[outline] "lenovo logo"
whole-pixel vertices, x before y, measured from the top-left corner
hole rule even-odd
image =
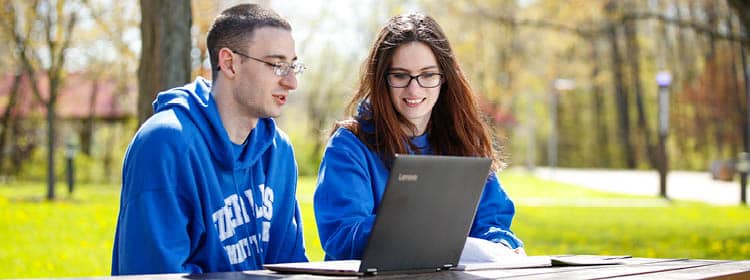
[[[397,180],[403,182],[407,181],[410,182],[414,182],[418,180],[418,175],[416,174],[403,174],[399,173],[398,176]]]

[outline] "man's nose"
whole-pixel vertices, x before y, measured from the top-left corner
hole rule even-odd
[[[293,90],[297,88],[298,83],[296,75],[291,71],[285,76],[283,76],[280,82],[283,87],[288,90]]]

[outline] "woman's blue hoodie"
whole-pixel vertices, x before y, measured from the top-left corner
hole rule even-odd
[[[328,260],[360,259],[375,221],[376,209],[382,199],[390,172],[378,154],[370,149],[352,132],[345,128],[338,128],[330,138],[320,166],[316,191],[314,197],[314,206],[320,241]],[[523,243],[509,230],[515,211],[514,204],[503,190],[494,172],[488,178],[469,235],[502,244],[512,248],[522,247]],[[361,129],[372,132],[374,128],[368,117],[371,113],[367,101],[360,104],[357,120]],[[410,139],[412,143],[424,154],[432,154],[427,134]]]
[[[243,146],[231,143],[221,120],[211,93],[211,82],[199,78],[190,84],[160,93],[153,103],[155,114],[141,126],[129,146],[124,160],[122,193],[113,251],[112,274],[173,273],[180,272],[197,273],[262,269],[264,263],[308,261],[305,254],[300,213],[296,198],[297,167],[289,139],[275,124],[274,119],[260,119]]]

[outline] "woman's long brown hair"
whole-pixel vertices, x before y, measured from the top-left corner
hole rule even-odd
[[[487,157],[493,159],[492,171],[496,171],[504,165],[497,157],[487,125],[482,120],[474,94],[456,60],[450,45],[441,28],[433,18],[420,13],[410,13],[392,17],[381,30],[374,45],[362,67],[358,90],[349,102],[345,112],[350,116],[356,118],[358,107],[363,100],[369,100],[371,112],[365,119],[374,125],[374,131],[365,131],[360,127],[360,123],[349,120],[337,123],[336,127],[345,127],[353,132],[366,144],[380,155],[386,163],[390,163],[395,153],[407,153],[407,145],[411,145],[408,134],[403,130],[402,126],[415,130],[414,125],[398,113],[392,103],[386,79],[386,74],[390,66],[394,52],[399,46],[412,42],[422,42],[429,46],[437,58],[438,66],[444,74],[444,79],[437,102],[433,108],[427,130],[433,154],[440,155],[473,156]]]

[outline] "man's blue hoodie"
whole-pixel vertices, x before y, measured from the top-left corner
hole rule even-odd
[[[297,167],[289,139],[275,124],[273,119],[260,119],[244,144],[238,145],[231,142],[221,120],[212,94],[210,81],[199,78],[191,84],[160,93],[153,103],[155,114],[141,126],[129,146],[124,160],[122,192],[112,260],[112,275],[180,272],[197,273],[262,269],[264,263],[308,261],[305,254],[300,213],[296,198]]]

